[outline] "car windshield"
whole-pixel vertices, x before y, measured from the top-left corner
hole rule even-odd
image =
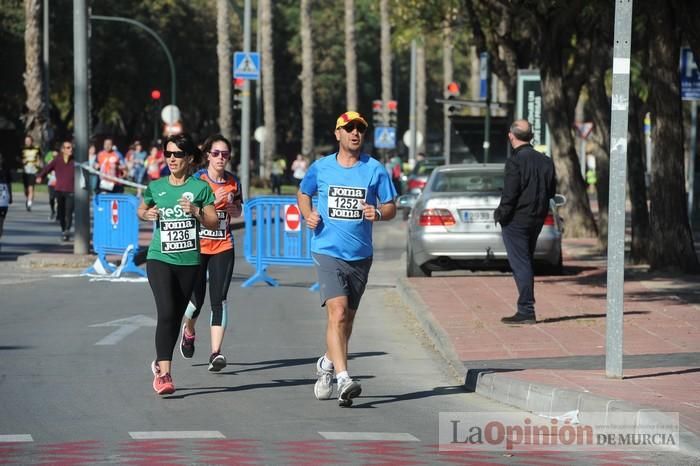
[[[426,176],[431,174],[436,167],[444,164],[444,160],[439,161],[421,161],[417,162],[416,166],[414,167],[413,174],[420,176]]]
[[[482,173],[451,171],[444,171],[436,173],[431,185],[431,191],[436,192],[456,193],[459,192],[491,192],[502,191],[504,183],[504,177],[502,173]]]

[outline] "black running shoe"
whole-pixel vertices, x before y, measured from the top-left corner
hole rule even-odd
[[[183,358],[189,359],[193,357],[195,350],[195,335],[186,335],[185,328],[186,330],[186,324],[183,324],[181,335],[180,350]]]
[[[209,365],[208,370],[211,372],[218,372],[225,368],[227,364],[225,357],[219,353],[212,353],[209,360]]]

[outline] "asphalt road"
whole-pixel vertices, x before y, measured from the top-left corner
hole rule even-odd
[[[147,282],[113,283],[75,276],[75,271],[18,270],[10,257],[27,251],[21,241],[44,244],[31,238],[53,233],[40,204],[33,213],[18,212],[8,218],[0,263],[0,456],[8,464],[62,463],[107,464],[367,464],[439,464],[470,463],[517,464],[526,461],[542,464],[589,464],[646,462],[668,464],[684,460],[671,454],[645,453],[597,457],[589,452],[558,454],[535,452],[438,452],[438,420],[440,412],[502,413],[517,416],[523,413],[462,390],[462,381],[452,374],[426,338],[395,289],[396,277],[403,274],[404,226],[400,220],[380,224],[375,233],[377,248],[369,286],[360,307],[350,347],[350,373],[362,382],[363,392],[351,409],[339,408],[336,400],[318,401],[313,397],[314,364],[324,347],[325,311],[319,307],[318,295],[307,289],[315,280],[313,268],[270,268],[268,272],[282,284],[277,288],[261,285],[241,289],[240,284],[253,273],[249,265],[239,256],[229,297],[229,326],[223,348],[230,364],[218,375],[207,372],[209,341],[206,317],[199,321],[196,355],[185,361],[175,349],[173,375],[177,390],[172,396],[158,397],[153,391],[149,363],[154,357],[155,306]]]

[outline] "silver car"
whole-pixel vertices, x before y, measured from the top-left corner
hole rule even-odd
[[[421,195],[417,199],[401,196],[398,205],[406,207],[413,204],[408,223],[407,262],[407,277],[430,276],[432,272],[459,269],[479,270],[484,269],[508,270],[507,256],[501,233],[501,227],[494,222],[493,211],[499,204],[504,182],[504,164],[466,164],[437,167],[432,173]],[[566,201],[558,194],[551,203],[551,211],[538,238],[535,253],[535,271],[559,274],[562,270],[562,251],[561,247],[562,223],[555,209]]]

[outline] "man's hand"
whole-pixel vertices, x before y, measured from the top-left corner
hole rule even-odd
[[[239,199],[233,202],[229,202],[226,207],[226,211],[230,218],[237,218],[241,216],[242,212],[241,200]]]
[[[372,222],[379,221],[381,218],[381,216],[377,214],[378,209],[373,205],[369,204],[362,200],[360,200],[361,205],[363,206],[363,210],[364,218]]]
[[[145,209],[143,212],[143,219],[149,221],[155,221],[158,219],[159,215],[159,211],[157,207],[158,206],[153,206],[153,207]]]
[[[305,220],[306,220],[306,224],[308,228],[313,230],[314,229],[321,223],[321,218],[317,210],[313,208],[310,214]]]

